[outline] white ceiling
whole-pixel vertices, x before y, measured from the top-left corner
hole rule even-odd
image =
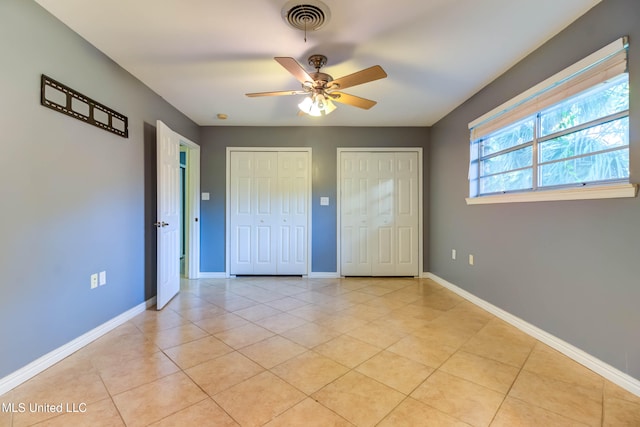
[[[199,125],[256,126],[430,126],[594,6],[599,0],[323,0],[331,9],[331,19],[323,28],[309,34],[305,44],[304,33],[287,25],[280,15],[285,0],[35,0],[42,6],[139,79]],[[379,102],[369,111],[341,104],[331,115],[318,118],[297,115],[298,96],[247,98],[244,93],[299,89],[301,84],[274,60],[275,55],[293,57],[309,71],[313,71],[307,64],[308,55],[317,53],[327,55],[328,62],[323,71],[337,78],[377,64],[386,70],[388,78],[349,88],[345,92]],[[218,113],[228,114],[226,122],[216,119]]]

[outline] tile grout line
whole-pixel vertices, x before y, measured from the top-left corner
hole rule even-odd
[[[403,336],[390,344],[383,347],[370,343],[355,336],[349,334],[358,329],[371,326],[382,319],[388,319],[391,313],[396,313],[401,314],[403,309],[409,306],[422,306],[418,304],[419,298],[409,301],[410,295],[413,291],[409,291],[409,288],[414,289],[412,285],[406,285],[392,290],[392,291],[379,295],[367,294],[374,297],[364,302],[356,302],[348,301],[350,305],[342,308],[336,308],[343,306],[338,302],[346,300],[348,295],[353,294],[359,291],[357,289],[335,294],[328,288],[336,284],[329,284],[317,287],[309,283],[305,287],[297,286],[301,289],[305,289],[306,292],[314,292],[321,293],[329,298],[334,298],[336,301],[327,300],[320,298],[321,301],[311,302],[301,299],[297,299],[295,296],[282,294],[277,298],[268,302],[273,302],[288,298],[293,298],[305,304],[301,307],[306,307],[310,306],[321,311],[325,308],[330,309],[327,313],[327,319],[311,321],[305,318],[290,314],[289,310],[284,311],[275,307],[270,306],[268,303],[255,300],[242,295],[236,294],[228,288],[221,291],[220,295],[226,295],[231,298],[242,298],[250,300],[254,305],[238,309],[234,311],[230,311],[223,306],[220,306],[194,293],[190,293],[186,289],[184,292],[184,301],[179,302],[170,307],[170,317],[163,319],[161,313],[156,316],[151,315],[141,318],[138,322],[130,321],[133,327],[130,332],[127,328],[126,333],[121,336],[135,336],[139,335],[144,338],[145,342],[151,343],[154,349],[152,354],[160,353],[172,363],[177,369],[173,372],[143,383],[118,393],[114,396],[106,386],[105,377],[108,381],[108,372],[105,371],[106,377],[103,374],[101,370],[96,367],[97,359],[94,364],[93,360],[95,357],[94,353],[87,354],[89,362],[100,380],[103,387],[106,391],[111,403],[115,408],[121,421],[126,425],[125,421],[119,407],[115,403],[114,397],[132,390],[145,386],[158,380],[169,376],[179,372],[187,378],[190,384],[195,385],[198,390],[203,393],[202,399],[188,405],[169,414],[165,414],[160,419],[152,422],[160,421],[170,417],[178,413],[198,405],[209,399],[226,415],[232,420],[240,424],[227,410],[217,403],[213,396],[209,395],[186,371],[194,367],[225,356],[230,354],[235,353],[244,357],[261,367],[260,372],[252,375],[228,387],[223,390],[217,391],[215,395],[222,393],[237,385],[250,380],[263,373],[268,372],[289,386],[301,392],[302,398],[291,405],[287,404],[287,408],[281,410],[269,420],[261,421],[261,425],[281,416],[306,400],[310,399],[341,419],[346,421],[351,425],[351,421],[346,420],[344,416],[315,399],[313,396],[323,389],[345,377],[347,375],[354,373],[361,375],[378,384],[398,392],[404,397],[387,412],[374,424],[377,425],[383,422],[391,416],[397,409],[411,398],[411,394],[428,381],[435,373],[440,372],[444,373],[443,368],[451,359],[462,352],[466,352],[486,360],[497,361],[496,359],[475,353],[467,350],[463,350],[463,347],[472,340],[482,331],[486,328],[495,317],[494,315],[474,333],[460,344],[455,346],[455,350],[450,354],[431,372],[416,386],[411,389],[407,394],[394,387],[364,373],[357,371],[360,367],[387,351],[399,341],[409,336],[412,336],[421,341],[426,340],[430,343],[432,337],[427,330],[424,338],[413,334],[417,333],[432,322],[451,310],[460,305],[461,301],[446,310],[442,311],[436,318],[427,320],[421,317],[419,310],[407,312],[407,316],[411,317],[404,320],[400,317],[396,318],[401,326],[397,331],[403,331]],[[362,324],[351,328],[345,329],[343,323],[337,322],[335,326],[340,327],[340,330],[328,328],[337,333],[337,335],[322,343],[309,347],[282,335],[295,327],[278,332],[262,327],[259,322],[263,319],[249,320],[235,313],[242,310],[262,306],[270,307],[279,312],[277,315],[282,314],[289,314],[294,317],[298,317],[305,322],[303,325],[307,325],[314,324],[322,328],[326,328],[320,322],[335,317],[347,316],[354,319],[354,323],[362,322]],[[230,346],[210,332],[197,325],[195,322],[200,320],[193,321],[183,315],[183,311],[197,308],[198,307],[211,308],[213,310],[219,309],[223,311],[221,315],[233,315],[243,319],[247,325],[252,325],[263,328],[271,334],[269,337],[262,338],[255,342],[241,346],[237,348]],[[277,375],[273,370],[277,367],[288,362],[297,357],[308,352],[313,352],[338,364],[345,367],[346,371],[311,393],[307,393],[296,387],[284,378]],[[549,387],[554,387],[552,383],[564,384],[578,387],[582,387],[580,382],[571,381],[571,378],[565,381],[565,377],[561,380],[555,379],[547,374],[541,373],[537,373],[533,364],[534,358],[537,362],[536,349],[543,345],[539,340],[534,340],[534,343],[529,350],[524,360],[521,364],[498,406],[489,423],[490,425],[496,422],[498,415],[504,409],[507,398],[514,399],[517,401],[548,412],[555,415],[578,422],[564,413],[559,413],[560,409],[551,410],[528,401],[517,398],[510,395],[514,388],[517,381],[522,378],[524,371],[528,374],[535,375],[543,379],[551,379]],[[377,348],[379,350],[372,355],[360,361],[354,367],[346,366],[330,357],[317,352],[315,348],[327,342],[342,337],[351,339]],[[193,367],[185,368],[178,364],[176,360],[172,359],[167,352],[172,349],[179,347],[204,339],[212,338],[221,342],[231,348],[228,352],[217,356],[199,363]],[[284,361],[280,361],[274,366],[268,369],[252,358],[244,354],[241,350],[253,345],[258,344],[273,338],[274,336],[294,343],[304,349],[303,352],[290,357],[288,355],[288,350],[284,352],[279,352],[278,348],[274,347],[280,354],[284,355],[288,358]],[[187,341],[181,342],[181,335],[173,338],[177,338],[178,343],[165,348],[161,348],[150,338],[159,333],[184,326],[190,326],[188,327],[194,326],[205,335],[195,338],[188,338]],[[604,425],[605,420],[606,398],[606,394],[607,381],[601,381],[600,398],[601,398],[600,405],[601,412],[600,421],[600,426]],[[259,284],[247,281],[239,284],[244,287],[242,292],[249,296],[251,287],[259,293],[266,292],[274,292],[273,289],[265,287],[259,286]],[[362,313],[362,317],[353,315],[353,310],[357,313],[359,309],[366,310],[367,307],[375,308],[386,309],[385,313],[371,318],[368,313]],[[438,409],[425,402],[419,401],[418,402],[438,412],[459,420],[459,418],[453,415]],[[136,349],[140,349],[144,350],[141,355],[136,354],[135,360],[139,358],[146,359],[150,357],[147,353],[146,344],[144,348],[136,344]],[[185,323],[167,328],[162,325],[171,324],[175,320],[171,317],[175,315]],[[471,325],[470,329],[475,329],[479,318],[474,316],[468,318],[469,325]],[[466,379],[455,374],[450,375],[483,387],[489,390],[494,390],[475,381]],[[466,316],[473,316],[473,313],[462,310],[458,310],[457,316],[461,315]],[[401,292],[406,289],[408,291],[406,296],[398,294],[396,299],[389,295],[397,292]],[[398,353],[390,352],[401,357],[423,364],[416,360]],[[129,360],[135,359],[131,356],[132,352],[127,351],[121,354],[129,356],[124,359]],[[9,425],[13,426],[16,422],[15,418],[13,414],[9,420]],[[202,306],[191,306],[191,298],[194,298],[193,303],[203,302]],[[361,335],[373,339],[375,335],[364,334],[364,330]],[[230,331],[238,328],[238,326],[226,329],[221,332]],[[211,285],[210,288],[219,292],[220,289]],[[389,338],[396,335],[389,330]],[[367,351],[362,353],[358,353],[359,356],[366,356]],[[464,326],[468,323],[463,322],[461,317],[460,325]],[[326,293],[318,291],[324,289],[328,290]],[[208,353],[202,357],[210,356],[213,353]],[[288,286],[294,286],[289,283],[282,283]],[[446,318],[455,321],[458,317],[452,318]],[[527,364],[531,361],[532,365],[527,368]],[[237,301],[239,305],[243,305],[242,301]],[[416,323],[410,319],[416,317]],[[312,329],[312,332],[304,331],[305,334],[310,333],[314,333]],[[115,358],[113,363],[120,363]],[[403,304],[400,306],[396,307],[396,303]],[[386,345],[386,339],[381,342]],[[430,355],[425,357],[430,360]],[[48,418],[52,420],[58,417]],[[414,313],[416,316],[409,316]],[[121,337],[120,333],[116,338]],[[269,285],[265,281],[265,286]],[[444,292],[444,288],[439,290]],[[174,340],[167,340],[166,341],[171,342]],[[438,345],[435,341],[433,345]],[[274,358],[278,360],[280,356]],[[93,403],[103,401],[98,400]],[[98,382],[94,383],[97,387]],[[399,383],[392,382],[394,385]],[[597,420],[593,417],[592,421]],[[392,306],[397,308],[391,309]],[[278,330],[280,327],[275,326]],[[434,360],[439,360],[439,357]],[[530,397],[527,394],[526,398]],[[265,299],[261,297],[258,299]],[[218,315],[218,314],[212,316],[214,317]]]
[[[246,357],[247,357],[255,363],[256,363],[264,369],[263,371],[243,380],[239,384],[247,381],[265,372],[269,372],[270,373],[284,382],[288,385],[299,391],[303,393],[304,398],[299,401],[295,402],[292,406],[285,409],[278,414],[277,414],[271,419],[274,419],[296,406],[306,399],[309,398],[313,399],[315,402],[321,405],[329,410],[334,413],[335,412],[323,405],[315,399],[310,395],[301,390],[294,386],[284,379],[275,374],[272,370],[261,365],[258,362],[243,354],[240,350],[249,346],[262,342],[274,336],[278,336],[284,339],[290,340],[282,335],[271,330],[267,329],[270,332],[274,334],[271,337],[265,338],[254,343],[238,348],[230,347],[236,352]],[[206,391],[199,386],[183,369],[179,367],[190,380],[203,391],[206,396],[214,401],[218,407],[219,407],[236,422],[240,425],[239,421],[234,418],[222,407],[216,402],[214,397],[209,395]],[[246,320],[250,323],[257,326],[263,327],[255,323],[261,319],[252,320],[244,318]],[[293,357],[282,362],[279,364],[285,363],[290,360],[297,356],[293,356]],[[235,386],[235,385],[224,390],[220,390],[217,394],[218,394]],[[311,351],[313,350],[306,347],[305,345],[301,347],[305,347],[306,351]],[[256,305],[257,304],[267,305],[266,304],[256,301]],[[212,333],[208,335],[216,338]],[[310,323],[304,318],[305,322]],[[244,309],[238,309],[237,312]],[[229,313],[235,314],[235,311]],[[341,416],[337,412],[336,415]],[[241,315],[237,314],[236,315],[242,317]],[[282,311],[281,311],[281,313],[287,313]],[[267,423],[271,421],[272,420],[268,420]],[[228,330],[234,329],[233,327]],[[301,300],[299,301],[306,302]],[[339,335],[341,336],[345,334]],[[308,302],[305,303],[309,304]]]
[[[531,356],[536,345],[536,343],[534,343],[527,356],[523,362],[517,374],[514,378],[509,388],[505,394],[503,399],[493,416],[489,424],[489,426],[494,422],[503,405],[510,393],[517,380],[521,374],[524,369],[524,367]]]
[[[169,355],[165,353],[165,349],[161,349],[161,351],[168,359],[172,361],[189,380],[192,383],[200,390],[201,390],[205,397],[201,400],[191,405],[166,416],[161,419],[165,419],[177,413],[201,403],[206,400],[209,399],[228,416],[239,425],[241,425],[239,421],[237,420],[210,395],[186,372],[186,370],[176,363]],[[218,358],[234,352],[238,352],[238,350],[230,346],[229,347],[233,349],[233,351],[209,360],[214,360]],[[203,329],[208,335],[205,337],[211,337],[217,339],[214,335]],[[257,374],[246,379],[254,378]],[[219,393],[228,389],[232,387],[219,391]],[[189,320],[193,325],[198,326],[196,324]],[[186,344],[183,343],[176,346],[176,347]],[[227,312],[225,308],[225,313]],[[199,339],[206,338],[203,337]],[[206,361],[202,363],[207,363]]]

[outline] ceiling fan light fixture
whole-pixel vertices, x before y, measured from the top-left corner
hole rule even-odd
[[[298,105],[299,109],[303,112],[309,114],[313,106],[313,101],[311,97],[312,96],[308,96],[303,99]]]
[[[326,97],[322,94],[314,94],[314,95],[306,97],[298,105],[299,109],[304,113],[312,116],[317,117],[323,116],[329,114],[335,110],[336,108],[335,104],[330,100],[332,99]]]
[[[336,108],[335,104],[334,104],[330,98],[326,98],[324,103],[325,107],[324,106],[325,115],[330,113],[334,111]]]
[[[306,95],[306,98],[297,105],[302,113],[314,116],[320,116],[329,114],[336,109],[333,101],[367,110],[376,105],[377,102],[342,92],[337,92],[336,89],[348,88],[388,77],[386,73],[379,65],[370,67],[334,80],[330,75],[319,71],[326,62],[326,57],[322,55],[311,55],[308,63],[316,68],[316,73],[308,73],[293,57],[275,57],[274,59],[302,84],[301,90],[249,93],[245,96],[252,97],[294,95]]]

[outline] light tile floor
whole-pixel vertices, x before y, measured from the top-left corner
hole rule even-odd
[[[389,279],[379,278],[315,279],[278,277],[246,277],[233,279],[182,281],[182,291],[163,311],[148,310],[0,398],[6,410],[0,413],[0,427],[33,425],[60,426],[263,426],[636,426],[640,426],[640,399],[559,353],[427,279]],[[61,404],[65,413],[31,410],[30,404]],[[6,411],[11,402],[17,412]]]

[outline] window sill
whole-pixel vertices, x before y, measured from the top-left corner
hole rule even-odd
[[[638,190],[638,184],[618,184],[593,187],[584,187],[572,189],[553,190],[529,192],[476,197],[472,198],[466,198],[467,205],[493,204],[502,203],[536,202],[547,201],[574,200],[608,199],[609,198],[632,198],[637,196]]]

